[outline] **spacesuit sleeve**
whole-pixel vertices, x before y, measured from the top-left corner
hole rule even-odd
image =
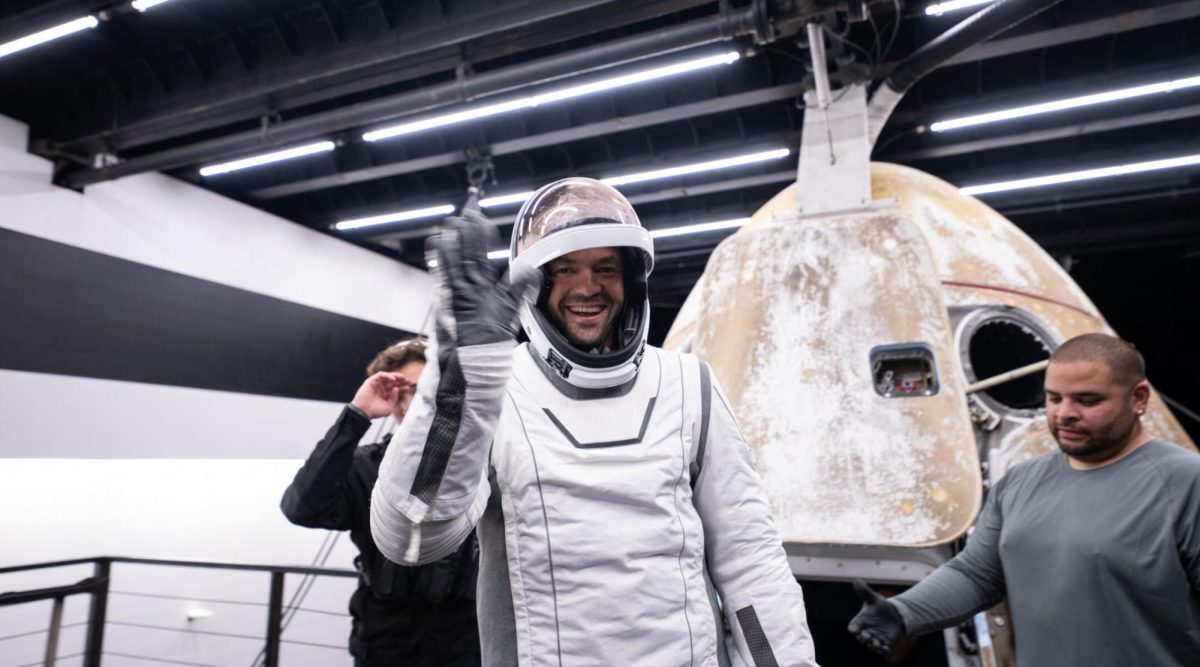
[[[709,572],[721,599],[723,612],[733,633],[730,655],[733,664],[750,666],[779,665],[816,667],[814,647],[807,622],[802,589],[791,572],[746,441],[723,393],[713,379],[706,447],[694,488],[694,502],[703,524]]]
[[[460,347],[448,346],[431,347],[416,395],[400,430],[384,456],[371,501],[371,533],[378,548],[388,559],[405,564],[426,564],[452,554],[467,538],[486,506],[490,490],[486,480],[488,456],[505,389],[511,371],[513,342]]]

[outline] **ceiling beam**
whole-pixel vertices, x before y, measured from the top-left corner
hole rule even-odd
[[[906,163],[954,156],[1080,136],[1178,120],[1188,119],[1200,116],[1200,103],[1182,107],[1160,110],[1119,117],[1076,123],[1053,128],[1029,131],[989,138],[966,141],[890,154],[886,153],[877,158],[888,161]]]
[[[982,94],[967,90],[962,97],[940,98],[936,104],[898,111],[889,117],[886,129],[892,131],[909,126],[930,124],[931,122],[1029,104],[1093,94],[1106,91],[1195,76],[1200,72],[1200,53],[1196,56],[1176,58],[1166,63],[1160,62],[1108,71],[1098,71],[1089,75],[1014,87]],[[1187,96],[1189,92],[1177,92],[1176,95]]]
[[[88,185],[148,171],[166,170],[261,150],[272,149],[346,129],[380,123],[403,115],[528,86],[702,45],[730,40],[759,30],[759,5],[664,28],[651,30],[618,40],[482,73],[467,79],[448,82],[417,90],[298,118],[277,124],[264,133],[260,130],[248,130],[140,156],[99,168],[67,170],[57,175],[55,183],[78,189]],[[780,23],[788,17],[776,17]]]
[[[106,127],[47,129],[57,153],[103,152],[112,153],[260,117],[267,114],[295,109],[334,98],[358,94],[437,73],[451,72],[466,63],[461,45],[451,45],[415,55],[400,62],[361,68],[351,76],[344,76],[315,86],[308,83],[256,97],[246,95],[246,81],[162,98],[151,107],[140,108],[135,116],[107,121]],[[586,22],[570,14],[481,37],[470,42],[469,56],[475,63],[509,55],[515,50],[536,48],[594,32],[703,4],[703,0],[625,0],[620,13],[588,11]],[[271,19],[293,57],[297,52],[296,31],[286,16],[276,15]],[[238,99],[224,101],[231,94]],[[310,66],[321,65],[308,60]]]
[[[406,73],[410,78],[425,75],[437,70],[422,68],[418,64],[430,58],[441,67],[456,45],[539,22],[610,4],[614,0],[563,0],[559,2],[535,4],[514,10],[461,19],[441,29],[413,29],[406,33],[391,33],[369,43],[342,46],[335,54],[308,58],[260,72],[253,72],[237,80],[190,93],[164,97],[139,110],[138,117],[116,122],[117,127],[83,132],[73,137],[56,137],[55,149],[65,151],[102,142],[110,150],[143,145],[152,137],[159,141],[165,129],[176,128],[174,136],[215,126],[212,119],[227,120],[232,115],[242,118],[254,118],[269,110],[274,112],[399,81]],[[329,16],[329,22],[336,22],[336,16]],[[321,7],[332,8],[327,2]]]
[[[1130,11],[1104,18],[1002,39],[991,40],[973,47],[943,62],[938,68],[968,63],[1074,42],[1190,19],[1200,15],[1200,0],[1188,0],[1183,2]]]
[[[937,65],[936,69],[1011,55],[1170,23],[1189,20],[1200,16],[1200,0],[1187,0],[1163,6],[1134,10],[1111,16],[1007,38],[990,40],[976,45]],[[883,63],[876,74],[882,81],[900,64],[901,59]],[[906,116],[905,112],[898,112],[891,122],[897,117]]]
[[[494,156],[506,155],[641,128],[798,97],[803,93],[803,84],[784,84],[784,85],[687,104],[635,115],[616,118],[565,129],[494,143],[488,147],[487,154]],[[250,192],[249,196],[261,199],[272,199],[464,163],[468,161],[465,149],[406,160],[268,187]]]

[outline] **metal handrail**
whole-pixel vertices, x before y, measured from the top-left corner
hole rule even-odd
[[[92,557],[0,567],[0,575],[12,573],[89,564],[94,568],[93,575],[72,585],[0,594],[0,607],[48,599],[55,600],[47,644],[45,665],[54,664],[61,621],[63,598],[76,594],[88,594],[92,596],[87,623],[83,667],[100,667],[106,618],[111,566],[116,563],[260,572],[268,573],[271,579],[268,605],[268,615],[264,651],[264,667],[278,667],[282,631],[284,578],[288,574],[346,577],[353,578],[359,576],[358,572],[347,569],[195,560],[142,558],[122,556],[98,556]]]
[[[50,599],[56,599],[80,593],[94,593],[103,588],[108,582],[94,577],[89,577],[71,585],[25,591],[10,592],[0,593],[0,607]]]

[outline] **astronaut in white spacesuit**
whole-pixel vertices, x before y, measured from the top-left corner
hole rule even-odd
[[[511,244],[509,280],[497,279],[486,258],[490,227],[482,217],[469,214],[450,223],[436,242],[436,344],[403,427],[385,456],[372,497],[371,530],[381,552],[398,563],[427,563],[448,556],[476,526],[481,549],[478,596],[480,632],[484,665],[816,665],[800,587],[792,576],[747,446],[724,395],[706,365],[693,356],[646,346],[649,309],[646,287],[654,256],[652,240],[626,199],[612,188],[592,179],[571,178],[544,186],[520,209]],[[519,321],[530,341],[515,347]]]

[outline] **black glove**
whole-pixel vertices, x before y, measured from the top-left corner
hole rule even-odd
[[[852,583],[854,589],[864,604],[861,610],[850,622],[847,629],[862,644],[885,657],[891,653],[897,642],[907,634],[904,621],[895,605],[873,591],[861,580],[855,579]]]
[[[429,246],[435,255],[440,286],[444,302],[439,307],[448,309],[442,322],[453,327],[452,335],[456,346],[463,347],[515,340],[519,329],[519,310],[524,300],[532,298],[540,282],[540,272],[533,270],[517,276],[498,277],[498,270],[490,264],[487,255],[489,247],[500,242],[498,230],[485,216],[473,211],[464,211],[460,217],[448,218],[440,234],[429,241]]]

